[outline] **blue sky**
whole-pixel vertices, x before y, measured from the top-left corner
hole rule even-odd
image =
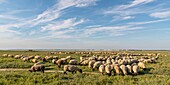
[[[31,49],[41,49],[39,48],[50,49],[170,49],[170,4],[170,0],[0,0],[0,49],[24,49],[22,48]]]

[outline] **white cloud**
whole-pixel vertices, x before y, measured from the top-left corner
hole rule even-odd
[[[41,14],[40,13],[34,21],[37,22],[33,24],[36,25],[40,23],[43,23],[51,21],[60,17],[63,10],[70,7],[74,6],[75,7],[85,7],[93,5],[95,5],[97,0],[58,0],[58,2],[52,7],[48,9]]]
[[[163,12],[159,12],[151,13],[150,15],[151,17],[160,18],[170,18],[170,11],[167,11]]]
[[[102,32],[109,35],[109,34],[112,35],[116,36],[120,35],[124,35],[123,34],[122,32],[124,31],[128,31],[132,30],[130,31],[140,29],[140,27],[133,27],[129,25],[125,26],[106,26],[104,27],[100,26],[102,27],[93,28],[89,28],[84,31],[86,36],[87,34],[89,36],[97,33]]]
[[[126,16],[121,19],[125,20],[136,18],[133,16]]]
[[[156,20],[143,22],[131,22],[127,24],[134,25],[139,25],[148,24],[160,22],[166,21],[170,20],[170,19],[162,19],[160,20]]]
[[[129,4],[125,5],[121,5],[117,8],[121,9],[125,9],[136,6],[143,4],[146,4],[154,1],[156,0],[135,0],[133,1]]]
[[[70,28],[85,22],[85,20],[83,19],[77,21],[77,19],[75,18],[71,18],[63,21],[57,22],[56,22],[52,24],[48,24],[47,26],[42,27],[42,31],[49,30],[59,30],[65,28]]]

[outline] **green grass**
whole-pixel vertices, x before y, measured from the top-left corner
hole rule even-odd
[[[39,72],[35,73],[31,73],[27,71],[0,71],[0,85],[48,85],[46,84],[51,85],[170,85],[170,51],[129,51],[129,53],[161,53],[161,55],[157,63],[151,64],[146,64],[147,68],[153,68],[147,71],[149,72],[140,72],[145,74],[134,76],[114,76],[108,77],[107,75],[95,74],[82,74],[78,73],[76,74],[69,73],[66,75],[65,75],[62,73],[44,73],[44,74]],[[0,68],[29,68],[34,64],[30,62],[25,62],[19,59],[18,59],[3,57],[1,55],[5,53],[10,54],[14,54],[33,55],[39,55],[43,57],[44,57],[47,55],[49,55],[47,51],[38,51],[34,52],[24,51],[0,51],[0,64]],[[46,65],[46,69],[51,70],[62,70],[62,68],[59,68],[55,65],[51,63],[46,62],[45,65]],[[86,66],[78,66],[81,68],[86,72],[91,72],[91,70]],[[77,59],[78,60],[81,55],[77,54],[70,54],[71,56]],[[69,55],[69,54],[60,54],[62,55],[56,55],[60,57],[65,57]],[[168,56],[163,56],[166,55]],[[97,72],[99,71],[94,71]]]

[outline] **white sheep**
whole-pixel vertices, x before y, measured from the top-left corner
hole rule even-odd
[[[133,63],[132,68],[134,75],[137,75],[140,70],[139,66],[135,64],[134,65]]]
[[[74,73],[74,72],[79,71],[81,73],[82,73],[82,69],[81,69],[74,65],[65,65],[64,68],[64,74],[67,74],[66,71]]]
[[[105,66],[105,71],[107,74],[107,75],[111,76],[112,66],[108,64],[108,65]]]
[[[138,65],[141,69],[145,70],[146,68],[145,64],[143,62],[139,62]]]
[[[78,61],[74,59],[72,60],[70,60],[69,63],[71,65],[77,65],[78,63]]]
[[[128,73],[128,71],[127,73],[128,69],[125,65],[121,65],[120,68],[124,75],[127,75]]]
[[[93,72],[95,68],[97,68],[97,70],[102,63],[101,61],[98,61],[94,63],[92,71],[93,69]]]
[[[105,66],[104,65],[100,65],[99,68],[99,72],[102,73],[103,76],[105,70]]]

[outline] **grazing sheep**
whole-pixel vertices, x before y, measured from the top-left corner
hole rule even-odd
[[[146,68],[145,64],[143,62],[139,62],[138,65],[141,69],[145,70]]]
[[[32,59],[34,58],[34,56],[30,56],[27,58]]]
[[[4,57],[8,57],[8,54],[3,54],[2,56]]]
[[[89,60],[88,66],[90,69],[94,67],[93,66],[96,61],[94,60],[90,61]]]
[[[107,58],[106,63],[108,64],[112,64],[111,59],[112,58]]]
[[[102,63],[101,61],[98,61],[94,63],[92,71],[93,69],[93,72],[95,68],[97,68],[97,70]]]
[[[128,68],[124,65],[121,65],[120,68],[124,75],[127,75]]]
[[[134,64],[133,66],[132,64],[132,68],[134,75],[137,75],[140,69],[138,65]]]
[[[79,64],[84,66],[88,65],[89,61],[90,60],[82,60]]]
[[[80,71],[78,72],[82,73],[82,69],[81,69],[74,65],[65,65],[64,68],[64,74],[67,74],[66,71],[74,73],[75,72],[76,74],[76,71]]]
[[[56,59],[53,59],[52,62],[54,64],[56,64]]]
[[[118,64],[114,64],[113,67],[117,75],[120,75],[120,68]]]
[[[71,65],[77,65],[78,63],[78,61],[74,59],[72,60],[70,60],[69,63]]]
[[[111,76],[112,66],[110,65],[106,65],[105,67],[105,71],[107,74],[107,75]]]
[[[18,59],[22,57],[22,55],[15,55],[14,58]]]
[[[104,65],[100,65],[99,68],[99,72],[102,73],[103,76],[105,70],[105,66]]]
[[[37,59],[41,59],[41,56],[38,56],[38,55],[33,58]]]
[[[129,65],[125,66],[127,67],[127,72],[130,74],[132,74],[132,67]]]
[[[58,66],[60,69],[61,65],[63,65],[67,63],[67,59],[66,58],[62,58],[60,59],[55,62]]]
[[[29,60],[29,58],[27,57],[25,57],[21,59],[24,61],[24,62]]]
[[[67,56],[66,59],[72,59],[72,57],[71,56]]]
[[[39,61],[36,59],[32,59],[33,64],[34,63],[37,63]]]
[[[14,56],[9,54],[8,57],[14,57]]]
[[[44,65],[34,65],[28,70],[31,72],[42,71],[40,72],[44,73],[45,67]]]
[[[57,61],[59,57],[57,56],[53,56],[53,59],[57,59]]]

